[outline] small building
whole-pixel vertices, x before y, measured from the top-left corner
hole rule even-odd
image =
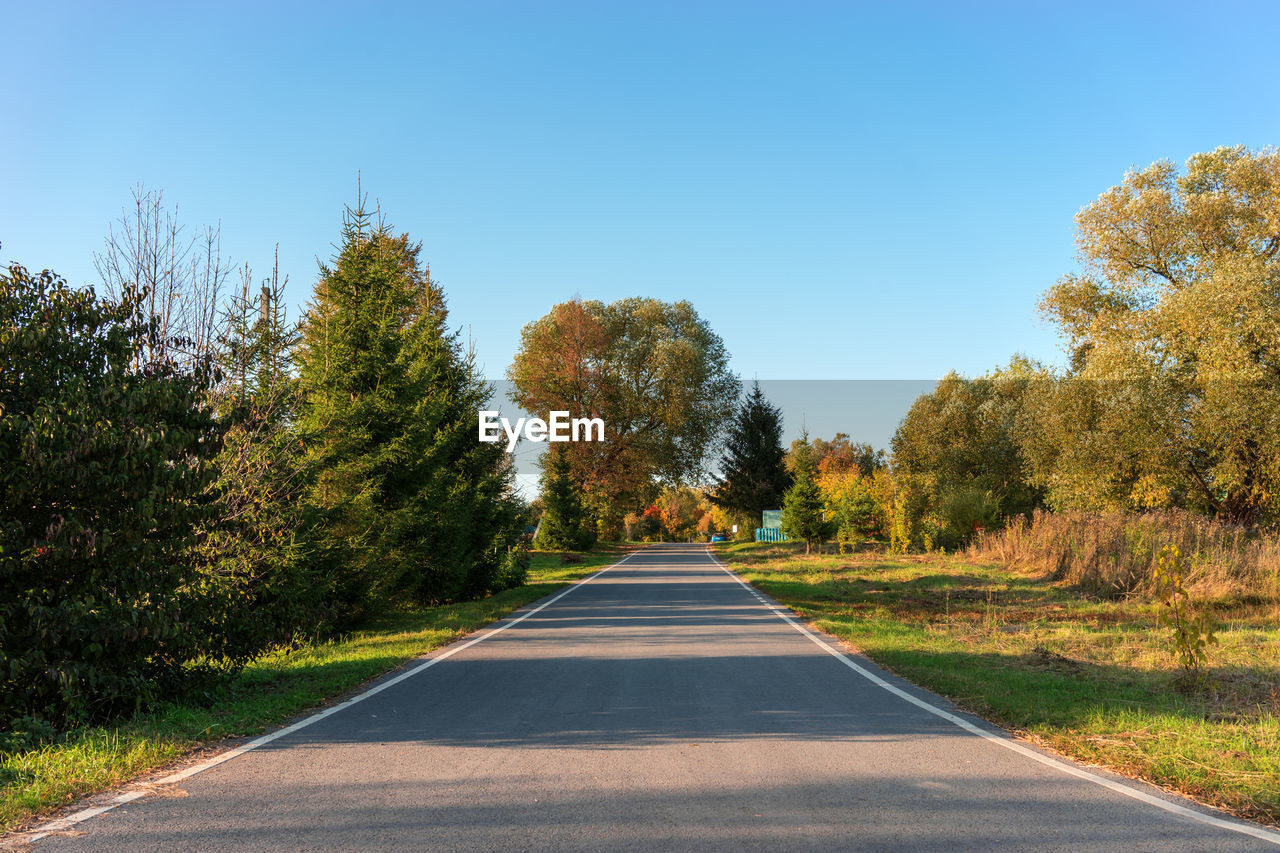
[[[762,526],[756,529],[754,541],[761,542],[787,541],[787,537],[782,531],[782,510],[764,510],[762,514]]]

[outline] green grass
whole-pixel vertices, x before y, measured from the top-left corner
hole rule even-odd
[[[1179,667],[1167,628],[1157,625],[1157,606],[1144,600],[1095,600],[1039,577],[1020,574],[957,556],[921,555],[891,556],[878,552],[805,556],[796,544],[751,543],[721,547],[720,554],[752,584],[887,668],[999,724],[1072,757],[1172,788],[1237,814],[1272,823],[1280,823],[1280,617],[1277,602],[1228,600],[1210,602],[1220,623],[1219,644],[1210,647],[1208,679],[1199,689],[1177,690]]]
[[[584,556],[535,551],[528,584],[478,601],[388,614],[353,633],[293,651],[273,654],[254,661],[207,701],[165,705],[115,725],[75,730],[31,750],[0,755],[0,831],[13,830],[82,796],[107,789],[162,766],[203,745],[226,738],[257,735],[406,662],[438,648],[619,559],[626,549],[603,546]]]

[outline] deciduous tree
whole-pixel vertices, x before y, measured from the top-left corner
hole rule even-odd
[[[0,424],[0,570],[0,721],[29,715],[67,724],[129,711],[164,696],[189,678],[193,661],[221,654],[218,638],[205,631],[204,591],[198,567],[188,558],[197,531],[212,518],[217,508],[201,497],[215,474],[210,458],[218,446],[220,426],[206,400],[212,376],[207,364],[178,365],[159,354],[160,323],[146,314],[143,293],[125,284],[119,300],[99,299],[91,289],[72,289],[49,271],[34,276],[16,264],[0,275]]]
[[[514,385],[513,401],[544,419],[553,410],[568,410],[575,416],[602,418],[605,424],[605,442],[571,444],[569,456],[573,477],[583,486],[589,502],[610,528],[620,532],[622,516],[647,504],[663,485],[701,478],[705,458],[719,438],[736,399],[737,381],[728,368],[728,355],[721,340],[688,302],[666,303],[650,298],[630,298],[611,303],[575,300],[555,306],[548,314],[523,328],[521,346],[508,373]]]
[[[1183,506],[1212,513],[1232,522],[1250,523],[1276,516],[1280,483],[1280,284],[1280,152],[1274,149],[1251,151],[1241,146],[1191,156],[1182,175],[1170,161],[1130,173],[1076,216],[1082,273],[1063,277],[1043,298],[1042,311],[1063,330],[1071,357],[1071,368],[1060,385],[1045,392],[1038,419],[1042,440],[1031,443],[1038,478],[1047,485],[1054,506]]]

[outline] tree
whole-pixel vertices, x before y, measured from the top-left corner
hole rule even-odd
[[[810,443],[812,452],[820,474],[852,470],[865,477],[871,477],[876,470],[883,468],[887,465],[884,451],[875,449],[869,443],[855,443],[850,440],[850,436],[844,433],[837,433],[830,442],[815,437]],[[788,471],[793,470],[795,452],[801,442],[797,439],[792,444],[787,453],[784,463]]]
[[[1028,513],[1043,504],[1043,489],[1030,481],[1020,437],[1023,433],[1024,403],[1031,387],[1048,382],[1047,375],[1038,365],[1015,357],[1008,368],[974,379],[948,373],[931,393],[919,396],[904,418],[892,440],[895,473],[911,484],[911,491],[920,498],[916,508],[924,517],[924,532],[933,544],[960,545],[978,528],[996,524],[1003,516]]]
[[[782,530],[789,537],[805,541],[807,555],[815,543],[819,546],[829,533],[829,526],[825,520],[823,496],[817,481],[817,468],[806,430],[795,455],[794,481],[784,496],[782,519]]]
[[[119,220],[111,227],[102,253],[94,253],[94,263],[109,297],[119,302],[129,288],[138,294],[135,306],[140,323],[156,323],[157,331],[139,352],[139,364],[167,359],[178,362],[209,357],[218,331],[222,292],[233,267],[221,256],[220,227],[204,227],[188,234],[179,218],[177,206],[166,207],[162,192],[138,185],[132,192],[132,206],[122,210]]]
[[[521,346],[507,375],[514,385],[513,401],[543,419],[553,410],[569,411],[575,416],[601,418],[605,424],[605,442],[575,442],[568,446],[573,479],[582,484],[588,501],[610,530],[619,530],[625,512],[646,506],[662,486],[700,478],[706,456],[717,440],[736,398],[737,380],[728,368],[728,355],[722,342],[688,302],[665,303],[654,299],[632,298],[609,303],[575,300],[554,306],[548,314],[523,328]]]
[[[590,549],[595,541],[595,526],[582,503],[580,488],[574,483],[567,454],[562,445],[555,445],[542,459],[543,476],[542,497],[544,507],[536,543],[539,548],[558,550],[583,551]]]
[[[698,529],[699,523],[705,513],[698,492],[688,487],[679,486],[665,488],[655,503],[659,511],[662,525],[673,540],[684,541],[690,540]]]
[[[298,420],[312,474],[307,503],[314,518],[307,546],[332,582],[332,600],[341,613],[352,617],[383,606],[400,595],[427,604],[473,596],[489,590],[518,532],[518,507],[512,495],[510,461],[499,445],[475,441],[475,414],[486,405],[492,388],[478,376],[472,355],[462,350],[457,333],[449,331],[444,294],[418,259],[422,248],[358,206],[345,212],[342,241],[331,265],[324,265],[303,325],[299,362],[303,396]]]
[[[729,430],[720,466],[721,473],[709,498],[716,505],[730,511],[747,515],[755,525],[760,524],[763,510],[778,508],[792,478],[783,463],[785,452],[782,445],[782,418],[780,410],[768,402],[756,381],[751,391],[743,401]]]
[[[220,637],[224,654],[234,659],[249,656],[274,644],[287,643],[302,634],[313,635],[329,616],[322,597],[326,582],[303,557],[298,536],[304,521],[303,502],[307,488],[304,456],[295,427],[299,388],[293,369],[298,328],[285,317],[284,288],[277,266],[255,295],[252,270],[246,265],[241,271],[240,289],[229,300],[215,350],[224,378],[211,395],[213,404],[228,422],[216,460],[218,475],[208,493],[219,509],[216,519],[205,526],[192,559],[199,560],[212,603],[210,630]]]
[[[862,475],[856,467],[833,467],[828,471],[823,471],[819,465],[817,479],[824,499],[828,519],[838,541],[842,552],[846,546],[853,547],[879,532],[881,524],[881,513],[874,496],[873,483],[874,472],[869,476]]]
[[[219,654],[218,639],[203,631],[206,599],[198,568],[187,558],[197,532],[217,510],[201,497],[215,473],[209,459],[218,446],[221,426],[206,402],[212,374],[207,363],[179,367],[170,359],[150,360],[146,354],[158,352],[159,322],[144,313],[144,293],[126,284],[119,300],[99,299],[92,289],[72,289],[48,270],[35,276],[14,264],[0,278],[0,424],[0,590],[0,720],[32,715],[70,724],[133,710],[173,692],[199,669],[194,662]]]
[[[1280,290],[1280,151],[1239,146],[1191,156],[1183,175],[1167,160],[1128,174],[1075,218],[1083,272],[1063,277],[1042,299],[1041,310],[1064,333],[1071,358],[1070,370],[1037,400],[1037,427],[1045,435],[1029,444],[1038,481],[1047,486],[1054,507],[1178,506],[1210,513],[1235,523],[1253,523],[1277,516],[1280,479]]]

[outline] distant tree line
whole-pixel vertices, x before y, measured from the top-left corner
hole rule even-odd
[[[52,272],[33,273],[13,263],[0,280],[0,721],[32,717],[63,726],[110,717],[205,684],[268,650],[323,634],[390,607],[465,599],[524,582],[528,556],[515,545],[526,521],[501,447],[474,441],[475,417],[491,392],[449,321],[444,294],[419,258],[421,247],[357,205],[347,211],[336,255],[321,269],[312,299],[299,323],[287,321],[279,272],[257,284],[248,266],[238,275],[221,257],[216,229],[188,238],[157,194],[141,191],[98,259],[105,292],[72,287]]]

